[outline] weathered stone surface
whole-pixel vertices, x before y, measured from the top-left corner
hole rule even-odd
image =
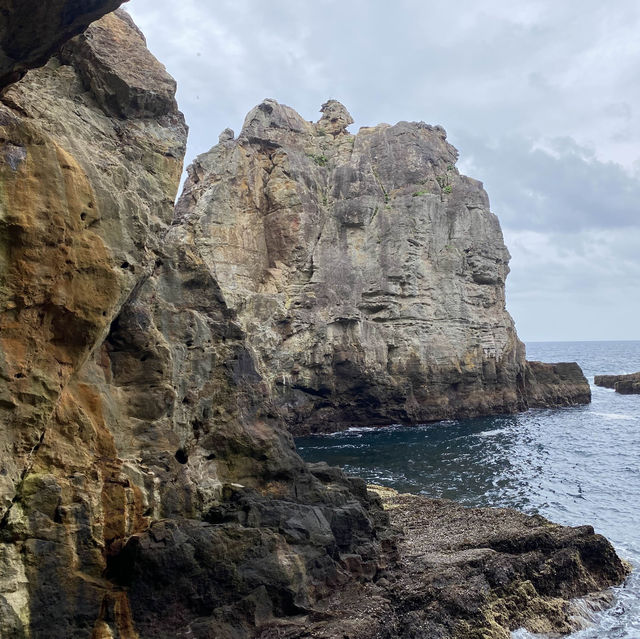
[[[48,0],[44,2],[40,0],[0,0],[0,89],[20,79],[28,69],[44,65],[62,44],[85,29],[89,24],[120,6],[125,0]]]
[[[118,12],[100,20],[64,47],[59,56],[7,89],[0,105],[2,140],[0,243],[0,375],[2,380],[0,408],[0,636],[42,638],[173,637],[192,622],[201,636],[249,636],[257,622],[311,604],[333,587],[354,578],[370,579],[382,565],[379,534],[385,518],[360,483],[337,474],[327,487],[305,468],[286,429],[281,428],[233,310],[227,307],[207,262],[202,257],[190,221],[171,226],[187,131],[173,96],[176,84],[146,49],[143,38],[126,13]]]
[[[568,633],[585,626],[586,620],[572,600],[624,580],[630,568],[619,560],[609,542],[588,526],[570,528],[553,524],[539,516],[530,517],[509,509],[465,508],[452,502],[399,494],[390,489],[370,487],[381,495],[392,524],[402,531],[397,548],[397,559],[371,583],[357,590],[347,587],[321,603],[314,614],[272,624],[258,635],[262,639],[309,637],[315,639],[389,639],[399,637],[433,639],[509,639],[511,630],[524,627],[535,633]],[[588,599],[594,610],[608,603],[607,595]]]
[[[6,90],[0,108],[3,162],[0,171],[2,217],[0,221],[0,376],[3,380],[0,415],[5,428],[2,434],[2,486],[16,484],[27,465],[32,451],[39,444],[66,385],[105,336],[109,326],[132,291],[155,264],[155,251],[172,217],[172,203],[182,164],[186,135],[186,127],[174,101],[165,101],[165,110],[152,119],[132,105],[127,121],[114,118],[97,103],[98,99],[69,53],[65,65],[57,58]],[[111,30],[119,35],[122,47],[145,50],[148,73],[155,74],[157,84],[168,83],[166,72],[152,58],[126,13],[109,15],[77,40],[89,48],[94,31]],[[117,64],[101,76],[105,88],[120,69]],[[1,502],[0,515],[8,504]]]
[[[140,103],[132,102],[126,120],[113,117],[101,96],[128,74],[126,59],[111,59],[112,66],[94,67],[95,83],[88,80],[84,56],[101,43],[95,34],[111,32],[125,51],[137,50],[151,84],[162,87],[173,81],[146,50],[144,40],[124,12],[106,16],[66,49],[65,53],[6,89],[0,103],[0,379],[0,532],[3,557],[16,559],[0,572],[1,607],[14,612],[0,616],[0,636],[87,636],[80,629],[96,620],[107,583],[101,579],[106,539],[129,533],[144,524],[143,507],[135,499],[137,488],[128,480],[104,415],[105,400],[85,376],[121,307],[155,266],[156,250],[170,222],[185,149],[186,127],[174,100],[165,100],[152,119]],[[75,57],[74,47],[82,48],[82,61]]]
[[[617,392],[623,394],[640,394],[640,372],[636,373],[619,375],[602,375],[593,377],[595,385],[607,388],[613,389]]]
[[[305,466],[281,420],[283,405],[257,343],[274,328],[247,322],[242,310],[244,292],[225,289],[225,267],[212,259],[213,243],[203,216],[182,206],[176,219],[172,209],[182,164],[187,129],[173,99],[175,83],[146,49],[143,38],[125,13],[118,12],[102,19],[64,47],[60,55],[5,90],[0,103],[0,420],[0,636],[15,639],[136,639],[284,637],[324,619],[318,632],[356,631],[372,625],[345,605],[343,619],[335,620],[331,602],[368,607],[390,612],[381,636],[420,636],[420,611],[405,616],[390,587],[406,569],[397,554],[395,534],[377,496],[361,482],[323,464]],[[342,106],[330,100],[318,126],[303,122],[290,108],[262,106],[247,121],[240,144],[229,129],[221,135],[221,153],[241,154],[263,144],[265,117],[287,145],[302,133],[332,140],[326,151],[351,156],[350,118]],[[609,574],[584,580],[584,587],[562,576],[567,593],[603,586],[623,577],[604,543],[592,553]],[[207,198],[245,189],[258,201],[286,197],[287,183],[245,185],[243,172]],[[251,304],[280,312],[281,297],[275,273],[260,297],[247,297]],[[475,279],[491,279],[490,256],[473,258]],[[299,226],[294,215],[281,233],[317,233],[312,224]],[[305,250],[274,237],[284,260]],[[559,544],[536,551],[535,562],[554,557]],[[447,624],[453,628],[468,612],[454,609]],[[276,164],[248,153],[246,163],[264,162],[277,175]],[[330,160],[316,152],[311,162],[320,171]],[[541,376],[551,386],[561,370]],[[258,250],[244,267],[260,266]],[[415,602],[431,600],[421,590]]]
[[[273,398],[294,432],[337,429],[349,425],[424,421],[521,410],[529,406],[568,404],[589,401],[589,385],[577,366],[543,371],[537,364],[526,365],[524,347],[505,308],[504,287],[509,258],[497,218],[489,211],[489,200],[480,182],[460,175],[455,166],[457,151],[448,143],[443,128],[405,122],[362,129],[354,136],[345,129],[353,121],[344,107],[333,99],[325,104],[318,124],[306,122],[293,109],[268,99],[250,112],[237,139],[225,135],[218,146],[195,160],[177,209],[178,217],[192,221],[195,241],[215,275],[227,305],[236,311]]]

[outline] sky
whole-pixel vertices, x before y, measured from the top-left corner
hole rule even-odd
[[[294,108],[307,120],[318,120],[320,104],[333,97],[346,105],[355,121],[350,130],[383,122],[418,121],[442,125],[460,152],[459,170],[484,182],[512,256],[506,303],[523,341],[640,339],[640,36],[640,4],[636,0],[598,1],[513,0],[267,0],[130,0],[125,6],[145,34],[150,49],[178,81],[178,101],[190,127],[187,163],[216,143],[220,132],[228,126],[238,132],[248,111],[268,96]]]

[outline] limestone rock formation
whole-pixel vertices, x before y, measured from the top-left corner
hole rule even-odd
[[[186,127],[174,99],[175,83],[146,49],[143,36],[121,10],[92,25],[46,64],[7,89],[1,98],[0,351],[0,634],[2,638],[173,637],[191,623],[194,636],[248,636],[254,624],[307,607],[358,571],[369,579],[383,566],[384,516],[360,481],[337,476],[328,487],[310,473],[295,452],[290,435],[280,427],[239,327],[194,239],[191,224],[171,225],[186,141]]]
[[[183,160],[187,128],[174,100],[175,83],[146,49],[143,37],[125,12],[119,11],[101,19],[64,46],[57,56],[6,89],[0,98],[0,586],[0,636],[4,639],[171,639],[177,637],[239,639],[300,636],[302,629],[330,616],[331,601],[364,600],[392,612],[379,637],[398,636],[396,620],[404,609],[388,588],[405,570],[397,537],[378,496],[357,479],[323,465],[304,465],[282,420],[283,403],[264,355],[271,347],[258,348],[260,339],[281,339],[270,322],[256,323],[270,309],[281,314],[278,268],[286,272],[290,251],[301,260],[305,249],[290,240],[318,229],[286,208],[268,241],[283,251],[263,291],[247,299],[256,310],[253,323],[242,309],[243,288],[229,290],[230,272],[250,283],[264,265],[250,233],[232,229],[228,239],[253,252],[242,268],[218,260],[205,209],[189,209],[186,195],[176,217],[173,208]],[[250,194],[247,211],[298,196],[298,182],[286,180],[274,143],[263,140],[262,122],[271,104],[252,114],[239,143],[229,130],[223,133],[218,151],[257,169],[226,176],[212,192],[210,178],[198,202],[214,197],[233,214],[238,192]],[[564,556],[572,570],[557,573],[555,592],[565,596],[618,582],[625,575],[609,544],[557,527],[557,537],[573,541],[541,547],[531,562],[522,564],[516,553],[513,568],[549,571],[548,561]],[[282,106],[270,110],[283,143],[295,145],[301,130],[327,140],[327,148],[311,149],[310,167],[325,170],[332,152],[352,156],[349,116],[342,106],[330,101],[317,128]],[[352,351],[345,326],[352,324],[351,276],[335,252],[338,289],[325,293],[333,313],[343,295],[345,315],[331,331],[345,343],[343,362],[348,368]],[[394,261],[399,253],[389,244],[383,253],[397,280],[378,293],[389,305],[369,313],[389,314],[408,285]],[[364,192],[359,207],[339,209],[355,230],[376,205]],[[566,375],[560,367],[531,372],[560,396]],[[496,278],[490,256],[478,252],[470,256],[476,279]],[[453,608],[443,636],[459,636],[456,623],[469,612]],[[403,636],[416,636],[423,618],[404,615]],[[486,247],[498,250],[497,274],[507,272],[499,241]],[[591,564],[567,556],[587,544]],[[450,588],[471,573],[451,571]],[[345,627],[359,624],[357,611],[341,620]],[[266,144],[274,158],[252,152]],[[487,283],[487,301],[501,292]],[[509,341],[509,325],[496,331]],[[451,196],[445,183],[437,199]],[[350,186],[348,166],[340,185]],[[460,178],[462,191],[476,189]],[[305,299],[293,296],[284,309]],[[426,219],[439,208],[427,206]],[[328,257],[332,250],[318,238]]]
[[[636,373],[619,375],[602,375],[593,377],[595,385],[612,389],[621,394],[640,394],[640,372]]]
[[[361,129],[356,136],[347,132],[353,118],[335,99],[324,104],[318,124],[308,123],[290,108],[268,99],[250,112],[237,139],[225,135],[218,146],[195,160],[177,209],[178,218],[192,221],[195,241],[217,279],[225,302],[237,313],[273,398],[294,432],[332,430],[355,424],[410,423],[521,410],[531,406],[566,405],[590,401],[589,385],[576,364],[553,369],[525,363],[525,349],[505,308],[504,287],[509,258],[497,218],[489,210],[489,200],[480,182],[461,175],[455,167],[458,152],[447,142],[443,128],[408,122]]]
[[[65,42],[85,29],[90,23],[120,6],[125,0],[54,0],[0,0],[0,89],[22,77],[27,70],[45,64],[49,58]]]

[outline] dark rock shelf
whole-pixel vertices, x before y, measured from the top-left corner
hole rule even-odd
[[[594,381],[595,385],[602,387],[613,389],[620,394],[640,394],[640,372],[636,373],[621,375],[605,375],[595,376]]]
[[[567,527],[554,524],[540,516],[528,516],[511,509],[467,508],[454,502],[398,493],[390,489],[370,486],[381,497],[392,524],[399,532],[395,557],[375,581],[346,588],[321,603],[313,613],[265,628],[258,636],[262,639],[277,637],[327,639],[389,639],[397,637],[421,637],[433,639],[508,639],[512,630],[522,627],[536,633],[567,633],[577,630],[582,624],[573,599],[599,593],[588,600],[594,608],[611,601],[611,593],[602,590],[625,579],[629,569],[617,556],[610,543],[590,526]]]

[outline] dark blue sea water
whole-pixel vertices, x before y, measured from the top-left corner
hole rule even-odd
[[[517,415],[441,422],[414,427],[361,428],[330,435],[300,438],[296,440],[299,452],[308,461],[325,461],[374,483],[386,485],[401,491],[454,499],[470,505],[510,506],[529,513],[539,513],[556,522],[568,525],[591,524],[614,543],[619,554],[633,564],[634,572],[625,585],[616,590],[616,603],[612,608],[596,615],[593,627],[571,635],[572,639],[640,639],[640,396],[625,396],[592,385],[593,401],[589,406],[554,410],[533,410]],[[526,344],[528,359],[547,361],[578,361],[591,383],[595,374],[617,374],[640,371],[640,341],[626,342],[556,342]],[[514,637],[530,637],[529,633],[517,632]]]

